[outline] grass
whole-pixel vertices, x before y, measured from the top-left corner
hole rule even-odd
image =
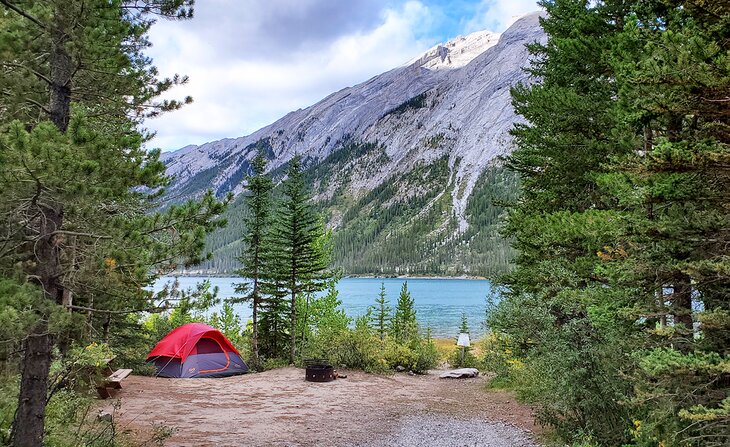
[[[439,359],[442,361],[447,360],[458,348],[456,345],[456,340],[451,338],[434,338],[433,341],[439,354]],[[484,349],[484,336],[471,341],[471,353],[478,358],[482,357]]]

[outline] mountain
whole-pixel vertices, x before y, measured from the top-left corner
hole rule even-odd
[[[504,268],[511,254],[497,233],[501,210],[492,200],[508,198],[516,185],[514,177],[501,169],[495,159],[512,149],[508,132],[517,118],[511,105],[510,86],[529,80],[524,70],[529,56],[524,45],[544,38],[536,12],[519,19],[501,35],[483,31],[455,39],[431,49],[417,59],[353,87],[342,89],[308,108],[297,110],[248,136],[189,146],[163,156],[168,174],[176,177],[166,195],[171,202],[197,196],[212,188],[219,197],[230,191],[240,194],[258,144],[266,149],[274,178],[279,178],[287,162],[296,154],[302,154],[315,196],[335,234],[335,258],[346,273],[421,274],[487,274]],[[237,217],[244,211],[239,200],[229,212],[230,227],[211,237],[209,247],[217,257],[204,267],[222,271],[233,269],[241,230]]]

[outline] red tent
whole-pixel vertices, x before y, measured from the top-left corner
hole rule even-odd
[[[147,357],[157,368],[157,375],[164,377],[220,377],[245,373],[248,369],[237,350],[221,332],[214,328],[201,323],[188,323],[173,330],[157,344]]]

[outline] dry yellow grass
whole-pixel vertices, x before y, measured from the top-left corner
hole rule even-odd
[[[434,338],[433,341],[439,354],[439,358],[442,360],[446,360],[457,348],[455,339]],[[471,341],[471,351],[474,356],[479,357],[483,354],[483,342],[484,336]]]

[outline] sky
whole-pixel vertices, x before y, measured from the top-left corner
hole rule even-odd
[[[196,0],[194,18],[186,21],[158,21],[148,33],[152,46],[147,52],[164,77],[177,73],[189,76],[189,82],[172,90],[164,97],[181,99],[190,94],[195,102],[178,110],[145,122],[145,127],[157,134],[148,146],[167,151],[224,138],[234,138],[249,134],[275,121],[291,111],[310,106],[333,92],[365,81],[376,75],[402,65],[439,43],[480,30],[503,32],[517,16],[537,10],[536,0]]]

